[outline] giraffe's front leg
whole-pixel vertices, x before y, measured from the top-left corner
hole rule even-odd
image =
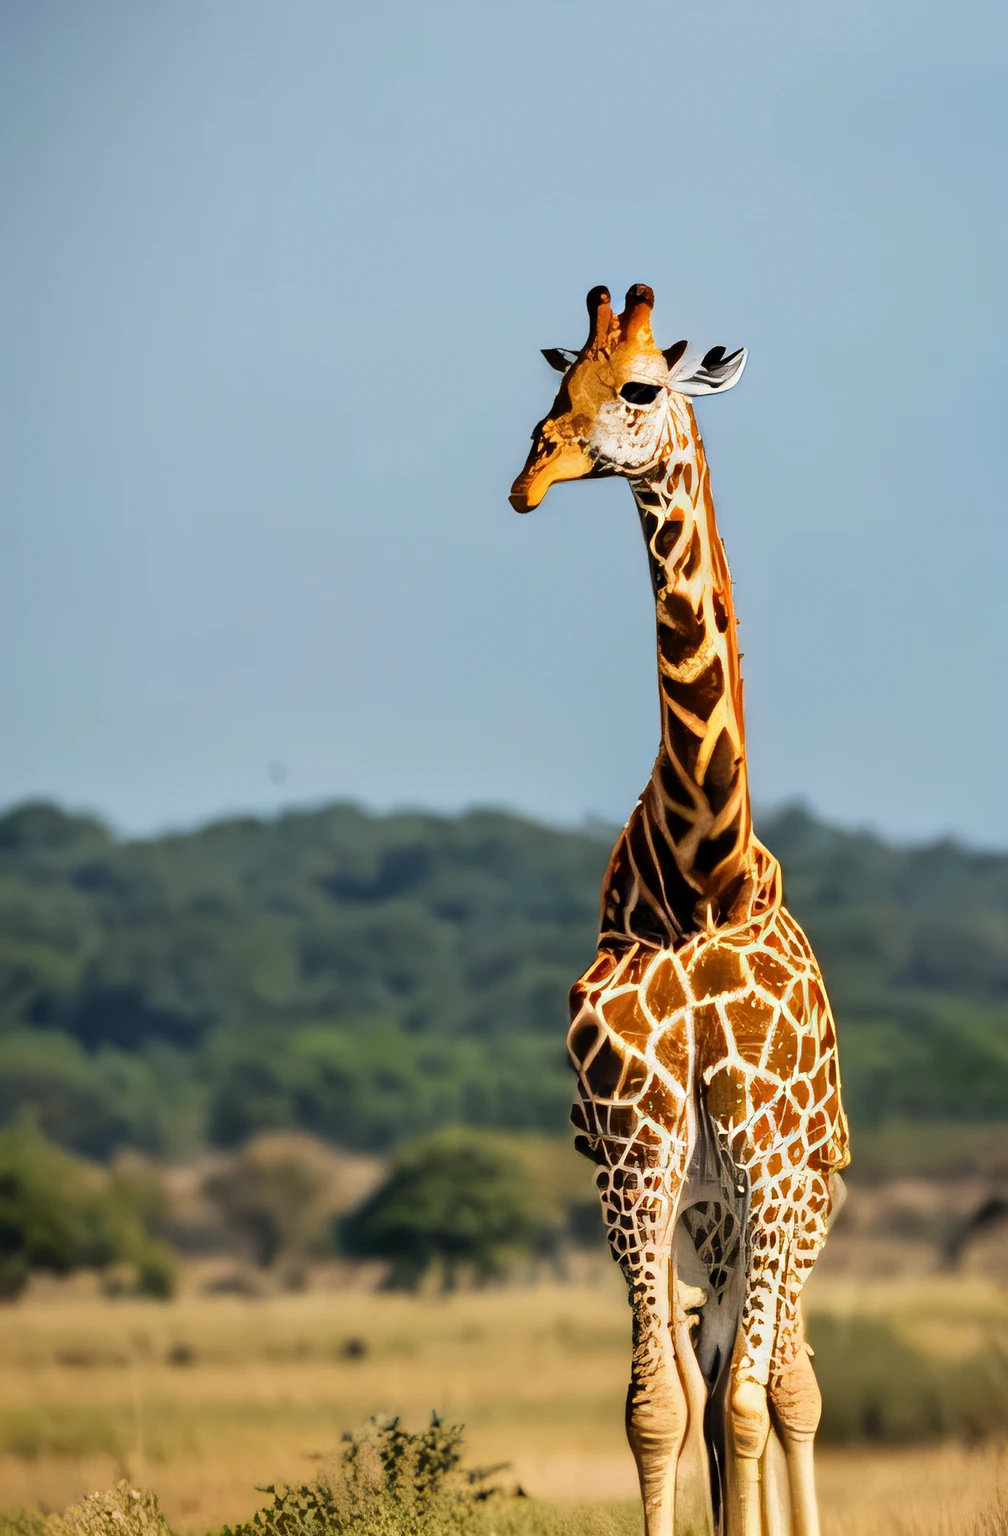
[[[689,1422],[689,1404],[696,1396],[694,1376],[677,1361],[676,1338],[689,1343],[683,1296],[673,1296],[673,1229],[689,1154],[688,1106],[691,1102],[693,1045],[684,1014],[665,1019],[660,996],[648,990],[647,980],[655,954],[634,950],[620,959],[605,953],[571,993],[572,1022],[567,1044],[579,1078],[579,1096],[571,1116],[580,1133],[575,1144],[598,1164],[597,1179],[610,1246],[627,1279],[632,1315],[632,1367],[626,1407],[626,1432],[637,1465],[645,1514],[646,1536],[674,1536],[677,1519],[677,1464]],[[692,1521],[689,1536],[700,1536],[700,1527]]]
[[[626,1433],[637,1467],[644,1509],[646,1536],[674,1536],[677,1464],[689,1421],[689,1405],[676,1361],[671,1270],[671,1232],[677,1191],[668,1188],[668,1176],[652,1170],[605,1169],[598,1176],[610,1241],[626,1276],[632,1313],[632,1362],[626,1405]]]

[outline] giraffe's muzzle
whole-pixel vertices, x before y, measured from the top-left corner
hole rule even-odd
[[[539,438],[534,444],[524,468],[513,484],[509,497],[512,506],[518,513],[526,513],[539,506],[551,485],[560,481],[581,479],[593,474],[594,465],[583,449],[576,443],[545,443]]]

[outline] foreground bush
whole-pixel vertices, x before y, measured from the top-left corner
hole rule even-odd
[[[157,1497],[152,1492],[134,1489],[125,1478],[112,1489],[87,1496],[80,1504],[68,1507],[62,1514],[41,1515],[29,1512],[5,1516],[0,1513],[0,1536],[171,1536],[170,1529],[159,1509]]]
[[[170,1536],[170,1529],[160,1511],[156,1494],[136,1489],[123,1479],[112,1490],[91,1494],[79,1504],[68,1508],[62,1515],[48,1517],[45,1528],[46,1536]]]
[[[434,1412],[429,1427],[418,1435],[407,1432],[397,1418],[386,1421],[372,1420],[364,1434],[345,1436],[346,1446],[336,1472],[299,1488],[269,1486],[272,1502],[257,1513],[252,1521],[234,1528],[226,1527],[222,1536],[356,1536],[449,1536],[470,1529],[473,1509],[489,1495],[483,1485],[489,1473],[462,1471],[462,1427],[449,1425]]]
[[[494,1470],[467,1472],[461,1465],[461,1430],[434,1415],[426,1431],[410,1435],[397,1420],[372,1422],[363,1434],[344,1437],[346,1449],[331,1473],[299,1487],[267,1487],[270,1500],[251,1520],[234,1527],[225,1526],[218,1536],[641,1536],[641,1511],[637,1500],[576,1506],[504,1494],[486,1485]],[[957,1499],[932,1502],[936,1489],[916,1493],[919,1468],[905,1460],[888,1462],[893,1482],[877,1502],[854,1501],[859,1513],[855,1523],[831,1521],[830,1527],[866,1536],[1002,1536],[1008,1528],[1008,1502],[991,1480],[993,1470],[989,1458],[977,1488],[959,1488]],[[93,1494],[59,1515],[34,1512],[0,1516],[0,1536],[172,1536],[155,1496],[123,1481],[107,1492]]]
[[[173,1267],[169,1250],[150,1236],[128,1186],[55,1146],[31,1125],[0,1131],[0,1300],[14,1299],[24,1288],[32,1271],[40,1270],[63,1276],[81,1268],[98,1268],[111,1274],[117,1268],[127,1271],[116,1278],[119,1287],[166,1297],[172,1290]]]

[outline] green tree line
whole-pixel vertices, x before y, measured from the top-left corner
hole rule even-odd
[[[448,1290],[463,1276],[483,1282],[535,1257],[558,1261],[571,1248],[602,1245],[597,1196],[587,1167],[570,1146],[553,1139],[452,1126],[403,1143],[389,1160],[366,1160],[374,1171],[364,1188],[347,1186],[346,1155],[307,1133],[262,1133],[236,1152],[204,1160],[198,1186],[203,1206],[196,1229],[175,1200],[162,1167],[130,1153],[108,1166],[89,1162],[58,1146],[27,1120],[0,1131],[0,1303],[18,1298],[37,1270],[63,1277],[84,1268],[99,1272],[108,1294],[144,1294],[166,1299],[174,1289],[176,1252],[193,1246],[243,1259],[286,1287],[302,1287],[310,1261],[338,1256],[381,1263],[387,1288],[416,1290],[434,1271]],[[237,1270],[231,1283],[256,1286]]]
[[[565,1059],[566,991],[594,954],[599,886],[613,838],[610,829],[558,830],[503,813],[370,815],[350,804],[214,823],[194,832],[140,840],[121,840],[97,820],[31,802],[0,815],[0,1126],[28,1107],[42,1130],[65,1147],[99,1160],[126,1146],[161,1156],[239,1145],[256,1132],[297,1127],[351,1148],[377,1151],[439,1126],[457,1124],[563,1134],[572,1087]],[[759,832],[783,861],[788,901],[817,947],[838,1018],[846,1096],[855,1121],[1008,1119],[1008,856],[970,851],[949,842],[898,849],[867,833],[842,832],[793,807],[761,821]]]

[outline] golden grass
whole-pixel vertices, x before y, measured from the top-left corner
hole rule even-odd
[[[480,1463],[508,1460],[521,1486],[539,1498],[592,1504],[633,1499],[636,1483],[622,1428],[629,1319],[618,1273],[606,1268],[596,1282],[470,1292],[450,1298],[406,1298],[344,1288],[257,1299],[189,1294],[171,1303],[105,1299],[57,1286],[0,1311],[0,1509],[41,1502],[55,1509],[124,1473],[156,1490],[173,1526],[194,1533],[249,1517],[260,1502],[254,1484],[280,1479],[303,1480],[337,1448],[340,1432],[379,1412],[397,1412],[417,1427],[434,1407],[467,1426],[469,1460]],[[965,1536],[1008,1483],[1002,1452],[988,1442],[977,1447],[823,1449],[819,1457],[825,1536]],[[932,1355],[938,1383],[946,1366],[999,1344],[1008,1350],[1008,1297],[985,1282],[815,1280],[810,1310],[843,1324],[884,1323],[906,1344]],[[609,1503],[577,1528],[630,1534],[637,1529],[635,1506]],[[545,1508],[540,1518],[559,1532],[569,1517]],[[528,1504],[522,1530],[536,1526],[538,1504]]]

